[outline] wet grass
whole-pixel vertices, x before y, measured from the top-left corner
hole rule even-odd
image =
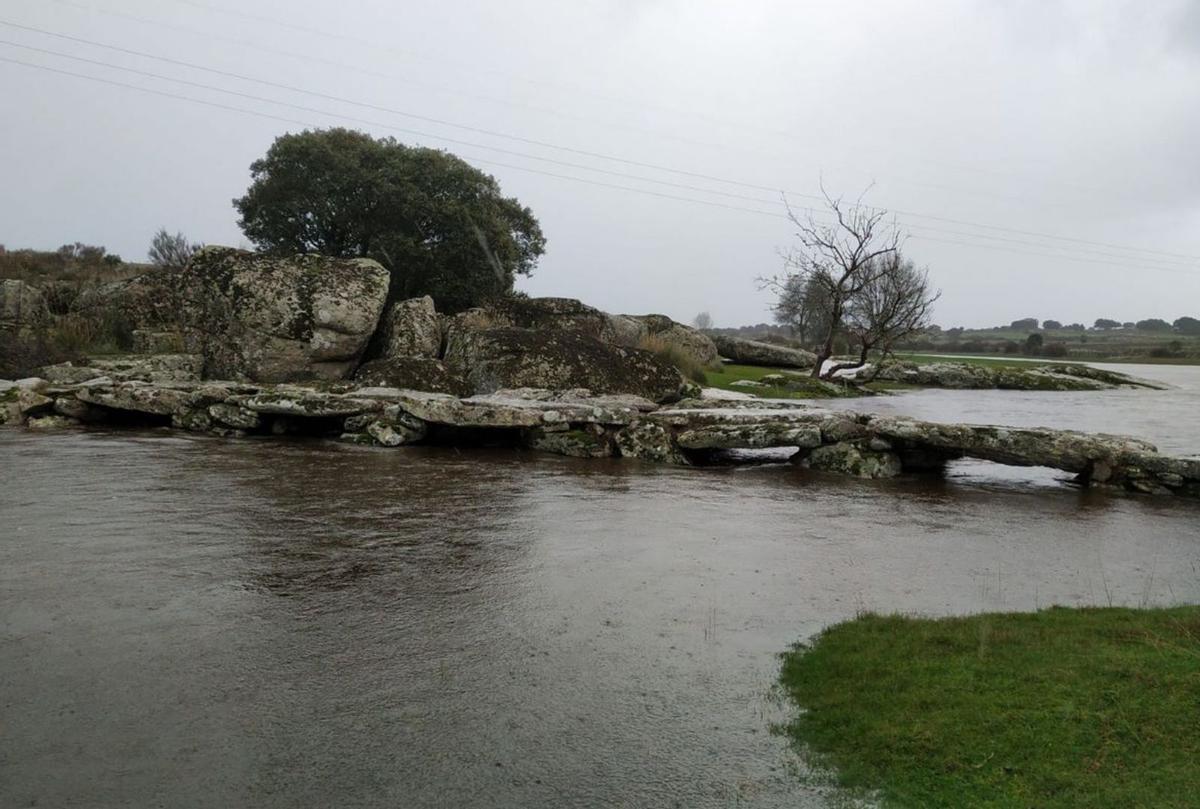
[[[945,363],[973,365],[992,368],[1012,368],[1028,370],[1039,366],[1073,364],[1069,361],[1033,358],[1005,358],[980,356],[897,353],[895,359],[922,364]]]
[[[719,367],[707,369],[706,376],[708,386],[747,394],[763,398],[807,399],[820,398],[849,398],[863,395],[861,391],[850,385],[827,383],[812,379],[808,372],[803,370],[730,364],[725,364]],[[742,380],[759,381],[772,375],[782,375],[785,380],[768,382],[765,387],[745,387],[732,384]]]
[[[1089,807],[1194,807],[1200,804],[1200,606],[1165,609],[1055,608],[1034,613],[992,614],[943,619],[869,615],[826,629],[809,647],[798,647],[786,655],[780,681],[803,712],[785,731],[855,793],[877,795],[887,807]]]

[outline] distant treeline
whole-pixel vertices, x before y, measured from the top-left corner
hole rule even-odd
[[[1061,331],[1072,332],[1095,331],[1136,331],[1156,333],[1176,333],[1188,335],[1200,335],[1200,319],[1183,315],[1172,322],[1157,318],[1153,318],[1136,321],[1122,321],[1106,318],[1097,318],[1090,327],[1080,323],[1064,324],[1057,320],[1051,319],[1025,318],[1013,321],[1009,324],[987,328],[976,328],[956,327],[946,330],[936,326],[931,330],[947,334],[961,334],[969,332],[993,332],[1006,331],[1026,333],[1036,331]]]
[[[1097,319],[1091,327],[1078,323],[1064,324],[1055,320],[1022,319],[1003,326],[971,329],[963,327],[945,328],[933,325],[921,334],[904,339],[894,347],[900,351],[926,353],[998,354],[1055,358],[1098,359],[1118,357],[1148,357],[1180,361],[1200,355],[1200,319],[1185,316],[1170,322],[1159,319],[1123,322],[1112,319]],[[705,332],[755,339],[807,348],[812,347],[785,325],[760,323],[736,328],[708,328]],[[838,351],[845,350],[844,341],[838,340]]]

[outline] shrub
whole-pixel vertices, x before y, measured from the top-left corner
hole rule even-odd
[[[81,288],[79,284],[63,281],[55,281],[44,284],[41,288],[47,311],[52,315],[56,316],[69,314],[77,308],[78,303],[81,292]]]
[[[696,361],[694,357],[679,346],[656,335],[645,335],[639,341],[637,347],[654,354],[663,360],[675,366],[686,377],[700,384],[707,384],[708,380],[703,365]]]
[[[1066,357],[1069,353],[1067,345],[1061,342],[1054,342],[1045,345],[1042,349],[1042,355],[1049,357]]]
[[[44,366],[81,358],[77,355],[64,350],[44,329],[36,332],[18,335],[0,332],[0,379],[19,379],[35,375],[38,369]]]
[[[1182,356],[1183,352],[1183,345],[1181,341],[1177,340],[1173,340],[1167,346],[1154,347],[1149,353],[1151,357],[1160,358],[1169,358]]]
[[[190,243],[181,231],[173,235],[164,228],[160,228],[153,237],[148,253],[151,263],[157,266],[175,269],[181,269],[187,266],[194,254],[203,247],[203,243]]]

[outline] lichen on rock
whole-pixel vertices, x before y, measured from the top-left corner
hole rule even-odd
[[[278,258],[228,248],[208,247],[198,252],[176,281],[187,346],[204,357],[206,377],[274,382],[345,378],[354,370],[378,324],[387,294],[389,275],[382,266],[370,259],[337,259],[313,254]]]

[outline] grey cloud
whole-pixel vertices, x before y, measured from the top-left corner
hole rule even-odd
[[[523,284],[531,293],[575,296],[616,311],[662,311],[685,320],[708,309],[720,325],[765,321],[769,301],[754,279],[780,270],[778,252],[792,237],[779,205],[780,191],[805,206],[822,176],[829,187],[853,196],[874,180],[868,202],[895,208],[912,235],[907,248],[945,291],[936,318],[946,324],[985,324],[1032,316],[1072,319],[1200,316],[1200,260],[1178,257],[1200,255],[1200,67],[1200,12],[1195,2],[1152,4],[1100,0],[865,4],[672,0],[570,3],[451,0],[439,4],[342,2],[234,0],[12,0],[0,18],[438,119],[646,164],[610,161],[251,84],[0,26],[0,38],[337,113],[307,113],[0,45],[0,56],[188,96],[188,103],[0,61],[6,120],[0,131],[0,244],[47,247],[82,239],[139,259],[160,224],[209,242],[240,243],[230,199],[245,190],[249,165],[278,134],[302,126],[203,106],[200,100],[319,125],[348,125],[456,151],[491,173],[541,217],[550,248],[536,276]],[[353,122],[346,117],[478,143],[468,146]],[[491,147],[602,169],[606,174],[485,149]],[[218,13],[209,7],[233,9],[262,19]]]

